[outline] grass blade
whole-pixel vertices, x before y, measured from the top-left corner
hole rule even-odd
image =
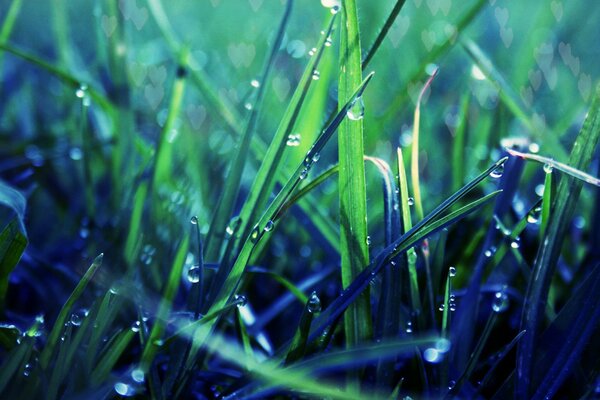
[[[210,227],[205,244],[206,252],[205,256],[210,260],[219,260],[220,256],[219,251],[221,247],[226,228],[232,215],[233,209],[239,193],[241,180],[242,176],[258,115],[259,103],[261,102],[264,95],[268,77],[284,37],[285,31],[291,12],[293,1],[287,1],[285,10],[277,31],[270,55],[267,60],[264,68],[256,95],[255,101],[255,105],[250,112],[238,151],[231,165],[223,193],[221,199],[218,203]]]
[[[103,257],[103,253],[102,253],[96,257],[63,306],[56,320],[48,338],[46,345],[39,358],[42,369],[46,369],[53,354],[55,347],[63,329],[66,321],[74,304],[81,295],[94,275],[97,269],[102,265]]]
[[[179,246],[175,256],[159,307],[157,314],[155,323],[152,329],[148,340],[145,346],[141,357],[140,368],[144,373],[148,372],[154,358],[159,347],[157,343],[161,338],[164,332],[174,299],[179,287],[181,280],[182,270],[189,246],[189,235],[186,235]]]
[[[371,60],[376,53],[387,34],[400,12],[406,1],[407,0],[397,0],[393,8],[376,38],[374,42],[369,49],[366,54],[362,63],[362,68],[363,70],[367,68]]]
[[[561,249],[562,242],[567,232],[568,224],[572,216],[583,184],[581,180],[563,176],[559,184],[556,197],[553,204],[551,216],[539,251],[537,255],[531,279],[529,284],[522,314],[521,329],[527,331],[519,343],[517,354],[517,364],[518,378],[515,391],[515,397],[519,399],[529,398],[531,394],[531,378],[537,339],[544,312],[551,281]],[[568,163],[580,171],[588,168],[600,137],[600,85],[596,90],[593,101],[582,128],[574,144]]]
[[[357,99],[350,112],[349,117],[340,124],[338,137],[339,169],[340,231],[341,276],[343,289],[349,286],[368,263],[369,257],[367,238],[366,185],[365,179],[363,140],[363,108],[362,99]],[[341,9],[340,74],[338,88],[338,105],[342,107],[351,92],[360,85],[362,77],[360,37],[356,4],[354,0],[345,0]],[[352,347],[372,336],[372,326],[369,290],[366,290],[344,316],[344,323],[347,347]]]
[[[208,316],[214,311],[223,308],[228,301],[235,293],[254,248],[264,235],[272,230],[275,222],[274,217],[280,214],[281,207],[287,202],[301,181],[306,178],[314,163],[318,161],[320,152],[343,120],[356,98],[361,96],[373,76],[371,72],[348,100],[344,107],[340,110],[333,121],[321,134],[307,153],[305,159],[299,166],[265,212],[246,239],[229,275],[219,290],[207,313]],[[193,365],[198,351],[214,327],[215,321],[210,321],[207,325],[207,329],[199,329],[194,335],[194,343],[187,364],[188,370]]]

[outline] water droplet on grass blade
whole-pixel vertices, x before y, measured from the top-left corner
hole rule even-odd
[[[443,357],[441,353],[435,348],[426,348],[423,353],[423,357],[427,362],[432,363],[437,363],[441,361]]]
[[[509,305],[509,299],[507,295],[505,293],[501,292],[496,292],[494,296],[494,298],[492,302],[492,310],[497,313],[500,313],[505,312]]]
[[[145,378],[143,370],[136,368],[131,372],[131,376],[134,381],[138,383],[143,383]]]
[[[269,220],[266,224],[264,228],[264,231],[268,232],[272,230],[274,227],[274,222],[271,220]]]
[[[192,216],[190,220],[190,223],[194,225],[197,225],[198,223],[198,217],[196,216]]]
[[[449,276],[452,277],[456,276],[456,268],[454,267],[450,267],[449,270]]]
[[[117,394],[128,397],[134,395],[134,391],[130,386],[125,383],[121,382],[117,382],[114,386],[114,389]]]
[[[409,197],[407,200],[407,202],[409,206],[413,206],[414,204],[414,199],[413,197]]]
[[[553,166],[549,164],[544,164],[544,165],[543,169],[546,174],[549,174],[553,172]]]
[[[356,98],[347,112],[347,117],[351,120],[359,120],[363,119],[365,110],[364,104],[363,100],[361,95],[361,97]]]
[[[252,87],[257,88],[261,87],[260,86],[260,82],[256,79],[253,79],[250,83]]]
[[[504,164],[502,164],[490,172],[489,176],[492,178],[496,179],[501,178],[504,172]]]
[[[325,40],[325,45],[326,47],[330,47],[332,44],[332,39],[331,37],[327,37],[326,42]]]
[[[240,308],[246,306],[247,302],[247,300],[246,296],[242,295],[235,295],[235,300],[233,301],[237,302],[237,307]]]
[[[76,312],[72,314],[70,319],[70,323],[75,326],[80,326],[82,322],[82,319],[80,315]]]
[[[194,265],[188,270],[187,277],[187,278],[190,283],[198,283],[200,280],[201,271],[201,267],[198,265]]]
[[[292,147],[296,147],[300,145],[301,141],[301,135],[299,134],[290,134],[288,137],[286,144],[288,146]]]
[[[299,176],[299,179],[303,180],[304,179],[307,177],[308,173],[308,169],[306,168],[304,168],[301,172]]]
[[[320,299],[314,290],[311,294],[307,303],[307,311],[311,313],[319,313],[321,310],[321,303]]]
[[[319,80],[320,78],[320,72],[316,69],[314,69],[312,73],[312,79],[315,80]]]

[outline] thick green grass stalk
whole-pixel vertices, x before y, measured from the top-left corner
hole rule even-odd
[[[347,119],[340,126],[338,133],[340,219],[340,244],[342,284],[344,288],[351,283],[368,263],[366,192],[363,141],[362,99],[358,99]],[[338,89],[338,102],[341,107],[352,92],[360,85],[362,77],[360,37],[356,4],[354,0],[343,1],[340,13],[342,13],[340,35],[340,75]],[[372,335],[372,327],[369,290],[365,290],[357,302],[352,305],[344,317],[346,346],[351,348]]]
[[[529,398],[532,390],[531,381],[536,343],[542,323],[551,281],[568,227],[568,223],[573,215],[583,183],[581,180],[568,176],[563,176],[559,184],[542,244],[537,255],[524,303],[521,326],[526,332],[518,346],[517,361],[518,377],[514,396],[519,399]],[[588,168],[600,137],[600,86],[598,86],[591,106],[582,128],[573,146],[568,164],[574,168],[581,171]]]

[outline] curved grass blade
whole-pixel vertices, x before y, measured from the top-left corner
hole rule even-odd
[[[167,116],[165,123],[158,139],[158,144],[153,169],[152,184],[152,188],[156,193],[160,184],[168,181],[171,173],[172,153],[173,143],[175,139],[174,134],[174,124],[180,113],[186,85],[185,72],[183,65],[187,65],[188,50],[184,48],[179,59],[179,65],[174,83],[171,92]]]
[[[254,248],[261,238],[272,229],[275,222],[273,218],[278,215],[281,208],[288,200],[301,181],[306,178],[312,166],[319,159],[318,155],[327,142],[331,137],[345,116],[352,105],[354,100],[362,94],[370,81],[373,74],[371,72],[341,110],[333,121],[322,133],[308,152],[305,159],[299,166],[265,212],[246,239],[230,273],[218,292],[207,314],[222,308],[234,294]],[[194,345],[187,362],[188,370],[193,365],[198,351],[214,327],[215,321],[207,323],[208,329],[199,329],[194,336]]]
[[[546,130],[540,129],[530,115],[531,111],[523,103],[521,99],[512,87],[495,67],[479,46],[474,42],[470,40],[465,40],[460,43],[469,56],[477,65],[485,75],[498,88],[500,99],[513,114],[516,117],[522,122],[530,133],[539,140],[542,140],[550,146],[552,150],[558,152],[560,157],[567,157],[563,147],[558,140],[558,135],[550,133],[541,136]]]
[[[339,173],[340,235],[341,275],[343,288],[347,287],[360,273],[368,263],[369,255],[367,240],[366,182],[365,181],[363,137],[363,116],[364,112],[362,98],[358,98],[349,113],[349,117],[340,124],[338,137]],[[341,108],[348,96],[362,81],[361,50],[357,8],[355,0],[345,0],[341,8],[340,71],[338,86],[338,103]],[[346,346],[352,347],[372,336],[372,322],[369,290],[366,290],[344,315]]]
[[[593,176],[568,165],[554,160],[553,159],[535,154],[520,152],[514,149],[506,148],[506,151],[513,156],[520,157],[524,159],[536,161],[545,165],[545,170],[552,169],[557,169],[575,178],[598,187],[600,187],[600,179]]]
[[[370,62],[373,57],[377,52],[381,44],[387,35],[388,31],[392,26],[395,20],[399,14],[406,1],[407,0],[397,0],[393,8],[380,31],[375,40],[367,52],[366,56],[365,56],[361,66],[363,70],[367,68]]]
[[[398,95],[391,101],[389,106],[384,115],[384,123],[390,119],[397,116],[397,110],[402,109],[406,101],[410,98],[408,92],[408,84],[419,81],[426,73],[425,66],[429,64],[434,63],[453,46],[457,36],[473,22],[475,18],[487,3],[487,0],[478,0],[460,19],[455,25],[456,29],[454,34],[452,35],[442,44],[433,48],[424,58],[420,66],[403,87],[398,90]]]
[[[102,265],[103,257],[103,253],[102,253],[96,257],[63,306],[55,322],[52,330],[49,335],[46,345],[41,353],[39,358],[41,367],[45,370],[48,366],[56,345],[63,330],[66,321],[74,304],[81,295],[94,275],[97,269]]]
[[[431,85],[434,79],[439,72],[439,68],[436,67],[422,88],[419,94],[414,113],[411,152],[411,175],[413,190],[416,213],[419,220],[423,218],[424,215],[422,203],[420,182],[419,163],[419,147],[420,125],[420,111],[422,98],[424,94]]]
[[[159,347],[157,343],[161,338],[164,332],[174,299],[179,287],[181,280],[182,270],[189,246],[189,235],[186,235],[180,244],[175,256],[159,307],[154,325],[151,332],[142,354],[140,364],[140,368],[144,373],[148,372]]]
[[[8,52],[24,60],[45,70],[54,75],[74,89],[80,88],[82,81],[78,79],[72,74],[52,65],[43,59],[31,54],[6,43],[0,43],[0,49]],[[111,112],[114,108],[110,100],[103,95],[100,91],[88,84],[88,92],[93,101],[100,105],[105,110]]]
[[[441,217],[442,214],[493,172],[502,166],[507,160],[506,156],[497,162],[466,185],[443,202],[410,230],[376,256],[371,264],[353,282],[321,315],[312,325],[310,340],[315,340],[325,328],[344,312],[347,307],[369,283],[374,276],[393,258],[406,251],[415,244],[426,237],[463,218],[468,214],[474,211],[496,196],[500,192],[494,192],[461,208],[445,217]]]
[[[262,157],[262,162],[256,175],[248,196],[239,214],[239,224],[235,238],[239,238],[239,242],[232,238],[234,245],[229,247],[212,284],[212,290],[209,298],[213,300],[229,273],[236,256],[243,245],[243,240],[250,232],[253,223],[264,209],[271,195],[276,182],[276,174],[282,161],[284,152],[288,146],[286,144],[289,135],[294,127],[313,79],[313,75],[326,47],[325,44],[333,29],[335,18],[335,14],[330,20],[325,34],[321,36],[316,52],[311,58],[305,69],[298,85],[276,131],[272,141],[267,151]]]
[[[538,333],[543,317],[551,281],[561,249],[563,240],[567,232],[568,223],[573,215],[578,198],[584,183],[580,180],[565,176],[561,179],[553,205],[552,212],[542,243],[537,255],[524,304],[521,325],[521,330],[527,331],[519,344],[517,354],[517,364],[518,378],[515,390],[515,397],[519,399],[529,398],[532,390],[531,384],[532,370],[535,362],[534,358]],[[600,137],[600,87],[598,85],[590,109],[579,134],[574,144],[568,163],[580,171],[588,168]]]
[[[121,356],[129,344],[136,334],[132,329],[124,329],[118,333],[110,343],[91,375],[91,381],[93,385],[98,385],[105,381]]]
[[[308,335],[310,331],[310,326],[315,314],[321,311],[321,303],[319,298],[314,290],[306,303],[299,322],[295,335],[290,346],[284,362],[284,366],[295,362],[304,356],[306,349]]]
[[[241,179],[258,116],[257,110],[261,109],[260,104],[264,96],[267,80],[284,37],[285,31],[292,10],[293,0],[287,1],[285,10],[277,31],[271,50],[271,52],[266,62],[259,82],[259,86],[254,101],[256,103],[250,112],[238,150],[230,167],[225,186],[221,199],[217,204],[207,237],[205,245],[207,259],[212,260],[219,260],[220,256],[219,251],[222,244],[221,238],[225,237],[225,231],[232,214],[236,200],[239,194]]]

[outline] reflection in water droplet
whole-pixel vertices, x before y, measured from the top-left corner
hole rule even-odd
[[[264,231],[268,232],[272,230],[274,227],[274,222],[271,220],[269,220],[265,226],[264,229]]]
[[[316,69],[314,69],[312,75],[312,79],[315,80],[319,80],[320,78],[320,72]]]
[[[316,293],[317,292],[313,291],[307,303],[307,311],[310,313],[317,313],[321,311],[321,303],[320,299]]]
[[[504,172],[504,164],[502,164],[495,169],[490,172],[489,176],[492,178],[496,179],[501,178]]]
[[[201,267],[198,265],[194,265],[188,270],[187,277],[187,278],[190,283],[198,283],[200,280],[201,271]]]
[[[131,376],[134,381],[140,383],[144,382],[144,371],[138,368],[136,369],[135,369],[131,372]]]
[[[347,113],[347,117],[351,120],[361,120],[364,116],[365,110],[364,103],[362,96],[355,99],[352,105],[348,110]]]

